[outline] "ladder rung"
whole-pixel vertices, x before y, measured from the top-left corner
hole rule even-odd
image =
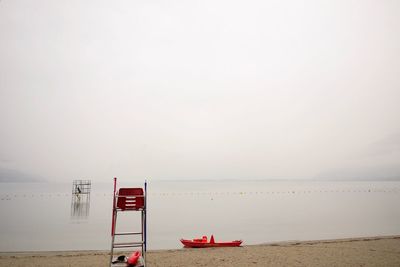
[[[115,246],[113,247],[114,249],[123,248],[139,247],[142,247],[142,245],[123,245],[119,246]]]
[[[141,208],[134,209],[128,208],[123,209],[119,208],[115,208],[115,210],[120,212],[121,211],[125,212],[126,211],[145,211],[145,208],[141,207]]]
[[[145,243],[143,242],[126,242],[124,243],[115,243],[113,244],[113,248],[117,248],[130,247],[140,247]]]
[[[114,243],[114,245],[122,245],[137,244],[143,244],[143,242],[124,242],[122,243]]]
[[[114,233],[114,235],[140,235],[143,233],[141,232],[123,232],[119,233]]]
[[[127,263],[125,262],[117,262],[119,263],[114,263],[110,265],[113,267],[126,267],[127,265]],[[133,266],[143,267],[144,265],[144,260],[142,256],[140,258],[139,256],[138,262]]]

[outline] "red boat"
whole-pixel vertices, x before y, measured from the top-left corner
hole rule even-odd
[[[243,240],[236,240],[228,242],[216,242],[215,243],[214,238],[212,234],[210,240],[208,243],[207,236],[203,236],[201,239],[196,239],[190,240],[182,239],[180,240],[185,247],[196,248],[216,247],[237,247],[241,245],[242,241]]]

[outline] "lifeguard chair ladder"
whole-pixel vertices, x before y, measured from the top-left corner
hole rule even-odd
[[[145,266],[146,258],[146,215],[147,183],[144,184],[144,188],[120,188],[118,191],[116,190],[117,178],[114,178],[113,210],[112,215],[112,221],[111,234],[112,240],[110,258],[110,266],[126,266],[126,263],[122,264],[113,264],[114,248],[120,248],[141,247],[141,254],[143,258],[143,266]],[[124,212],[127,211],[134,211],[141,212],[141,230],[138,232],[116,232],[117,216],[118,212]],[[140,235],[141,237],[140,241],[128,242],[115,242],[115,236],[127,236],[129,235]]]

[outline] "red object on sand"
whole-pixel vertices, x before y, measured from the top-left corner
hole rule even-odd
[[[182,244],[186,247],[195,248],[217,247],[237,247],[241,245],[242,241],[243,240],[236,240],[228,242],[215,242],[213,235],[211,235],[210,242],[207,241],[207,237],[205,236],[204,236],[200,239],[196,239],[190,240],[182,239],[180,240]]]
[[[140,251],[135,251],[135,253],[134,251],[128,259],[127,262],[129,266],[131,265],[135,265],[138,261],[139,258],[141,254],[140,255]]]

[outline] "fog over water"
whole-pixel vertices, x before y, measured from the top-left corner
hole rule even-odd
[[[400,235],[400,181],[322,181],[209,181],[161,181],[148,183],[147,227],[148,241],[147,247],[151,250],[158,249],[182,248],[179,238],[189,239],[214,234],[217,241],[226,241],[240,239],[247,245],[293,240],[309,240]],[[0,188],[0,209],[4,215],[0,221],[0,251],[98,250],[108,250],[110,246],[110,235],[113,185],[111,181],[107,183],[93,183],[89,204],[84,202],[79,205],[71,205],[71,183],[4,183]],[[131,232],[140,230],[140,212],[119,212],[117,224],[117,232]],[[120,183],[119,186],[138,187],[142,183]],[[133,241],[131,237],[125,241]]]
[[[1,0],[0,6],[0,181],[70,181],[81,177],[104,182],[115,176],[127,179],[262,179],[334,178],[339,179],[395,179],[400,177],[400,10],[400,1],[229,1],[225,0],[201,1],[51,1]]]

